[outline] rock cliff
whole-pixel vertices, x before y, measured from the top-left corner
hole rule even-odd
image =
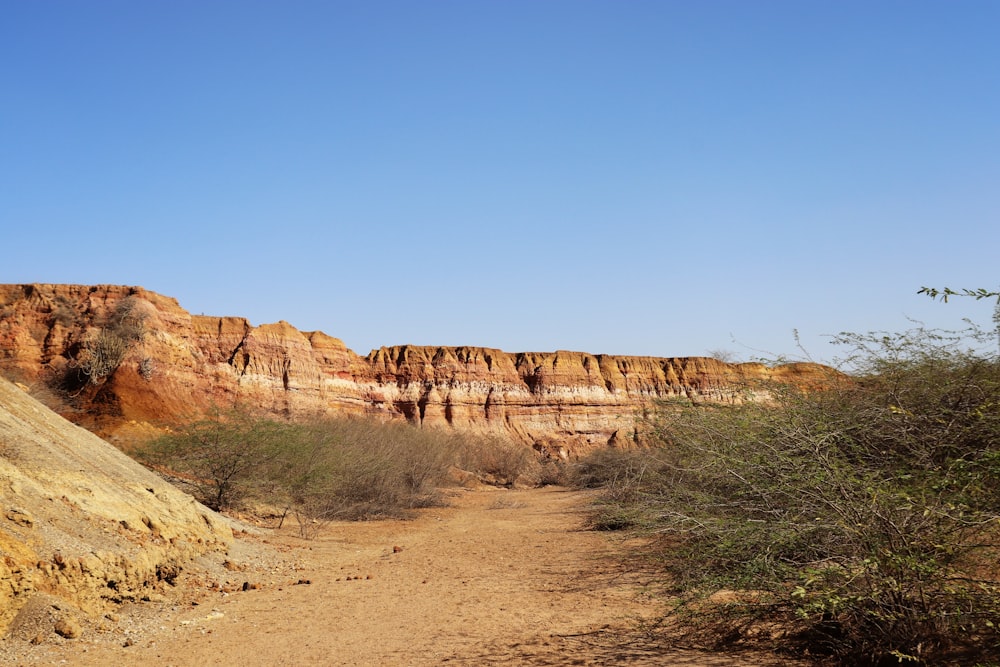
[[[709,358],[664,358],[597,355],[571,351],[510,353],[491,348],[398,346],[379,348],[362,358],[337,339],[320,332],[302,332],[286,322],[254,326],[244,318],[191,315],[173,299],[134,286],[0,285],[0,373],[35,387],[53,387],[52,404],[61,414],[111,437],[133,424],[176,419],[242,403],[281,415],[345,413],[403,417],[416,424],[506,434],[550,454],[565,457],[596,446],[625,444],[634,437],[636,415],[655,400],[673,398],[717,402],[762,398],[757,382],[772,380],[802,384],[820,383],[830,370],[813,364],[792,364],[772,368],[758,363],[728,364]]]

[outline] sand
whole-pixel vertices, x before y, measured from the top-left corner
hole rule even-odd
[[[587,492],[550,487],[520,490],[486,489],[448,491],[448,507],[422,509],[414,519],[316,525],[313,539],[302,539],[294,522],[287,520],[281,530],[241,533],[225,567],[207,561],[184,572],[164,597],[122,608],[96,623],[88,623],[79,639],[65,639],[52,634],[38,645],[5,642],[4,656],[18,664],[224,666],[303,665],[776,665],[789,663],[764,654],[723,655],[673,647],[641,629],[661,616],[662,602],[654,575],[626,565],[622,556],[632,546],[622,536],[585,530]]]

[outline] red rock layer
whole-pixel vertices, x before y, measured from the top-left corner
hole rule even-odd
[[[296,416],[344,412],[404,417],[416,424],[504,434],[564,456],[597,446],[627,443],[634,435],[637,415],[654,400],[682,397],[695,401],[727,402],[761,397],[753,388],[756,381],[820,382],[831,370],[814,364],[794,364],[772,368],[757,363],[727,364],[707,357],[666,358],[595,355],[580,352],[510,353],[491,348],[401,346],[380,348],[361,358],[339,340],[320,332],[301,332],[286,322],[254,326],[244,318],[192,316],[174,300],[136,286],[0,285],[0,371],[20,382],[54,385],[73,375],[88,342],[112,321],[121,301],[129,298],[144,320],[146,335],[130,351],[117,371],[101,383],[81,385],[60,412],[82,423],[99,415],[98,423],[87,424],[107,433],[128,421],[174,421],[236,404],[250,405],[272,413]]]

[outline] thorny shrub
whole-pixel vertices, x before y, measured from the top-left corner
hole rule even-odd
[[[135,456],[167,473],[168,479],[193,495],[201,502],[215,510],[225,510],[238,506],[250,495],[268,485],[271,465],[282,455],[283,443],[294,436],[291,426],[274,420],[256,417],[242,411],[219,412],[208,418],[192,422],[177,430],[137,448]]]
[[[604,485],[609,489],[595,519],[598,526],[649,528],[661,544],[656,554],[678,592],[675,615],[693,636],[715,637],[716,643],[742,642],[755,633],[791,649],[834,657],[847,664],[909,661],[928,664],[943,660],[995,659],[1000,652],[1000,573],[996,568],[1000,522],[1000,364],[996,356],[965,347],[960,338],[921,329],[900,334],[842,335],[838,342],[851,348],[852,378],[808,394],[785,386],[771,388],[774,404],[748,403],[735,406],[661,407],[651,425],[660,445],[642,452],[598,454],[576,471],[581,485]],[[721,589],[748,591],[723,605],[706,605],[706,597]],[[778,623],[781,632],[759,632]]]

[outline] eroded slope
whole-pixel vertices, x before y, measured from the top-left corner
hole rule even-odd
[[[39,597],[64,601],[66,607],[89,615],[101,612],[109,603],[143,599],[171,582],[190,560],[206,552],[226,549],[232,540],[232,530],[224,520],[96,436],[56,415],[16,386],[0,378],[0,637],[22,609]]]

